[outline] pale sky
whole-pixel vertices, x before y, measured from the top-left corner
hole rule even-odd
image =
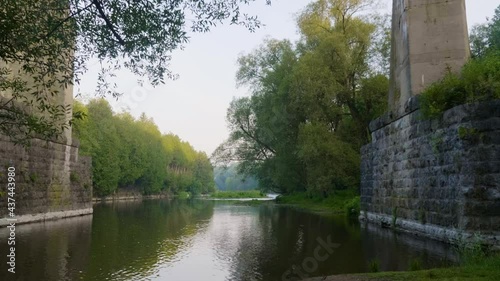
[[[162,133],[172,132],[193,145],[195,149],[205,151],[209,156],[216,147],[228,137],[225,115],[230,102],[233,98],[248,95],[246,89],[236,89],[235,76],[237,69],[236,61],[239,54],[247,54],[260,45],[266,37],[296,41],[298,36],[294,18],[297,12],[303,9],[312,0],[273,0],[271,6],[266,6],[264,0],[258,0],[246,10],[250,14],[256,14],[265,25],[252,34],[242,27],[226,25],[220,26],[205,34],[195,33],[191,34],[191,39],[184,49],[174,52],[170,69],[181,77],[175,81],[167,80],[165,84],[154,88],[148,86],[140,87],[136,82],[138,78],[125,71],[117,72],[117,84],[124,95],[117,101],[109,99],[116,112],[126,108],[137,118],[144,111],[148,117],[152,117]],[[466,0],[467,17],[469,28],[475,24],[484,22],[493,15],[494,9],[500,5],[500,0]],[[97,67],[91,66],[89,72],[83,76],[80,85],[74,88],[79,92],[86,96],[92,96],[95,88]],[[386,7],[381,11],[390,13],[392,0],[382,0]]]

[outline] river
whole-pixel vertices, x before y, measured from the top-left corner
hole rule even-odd
[[[346,273],[369,272],[371,261],[377,261],[381,270],[407,270],[410,263],[419,261],[423,268],[453,264],[456,259],[453,249],[449,245],[404,234],[396,234],[391,230],[363,224],[340,216],[325,216],[267,203],[254,206],[228,202],[204,200],[149,200],[112,203],[95,205],[93,215],[16,226],[16,274],[7,273],[7,229],[0,229],[0,251],[3,257],[0,263],[0,280],[135,280],[210,281],[238,280],[245,281],[295,280],[299,278]]]

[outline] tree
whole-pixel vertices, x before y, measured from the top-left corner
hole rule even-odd
[[[484,56],[488,49],[489,41],[488,43],[488,38],[489,32],[488,25],[484,24],[477,24],[472,27],[470,36],[469,37],[470,44],[471,50],[471,56],[474,58],[478,58]]]
[[[237,74],[237,81],[239,85],[249,85],[252,90],[252,97],[236,99],[231,104],[227,114],[227,120],[231,134],[228,140],[216,149],[212,157],[215,162],[227,164],[233,161],[239,161],[239,169],[240,173],[256,175],[262,188],[274,191],[282,191],[286,188],[293,189],[298,186],[304,186],[299,160],[294,152],[297,140],[298,124],[302,121],[300,114],[291,111],[291,88],[293,68],[297,60],[296,54],[290,41],[266,40],[262,46],[249,55],[241,56],[238,60],[240,67]]]
[[[473,58],[479,58],[484,56],[488,53],[494,51],[500,51],[500,4],[495,10],[493,18],[485,23],[476,25],[472,27],[470,38],[471,52]]]
[[[359,11],[370,6],[373,1],[363,0],[320,0],[310,4],[300,16],[298,22],[302,37],[303,52],[301,60],[301,67],[298,75],[305,78],[298,88],[298,96],[309,101],[308,105],[323,107],[314,111],[323,113],[318,118],[326,121],[333,130],[343,115],[348,114],[362,127],[367,128],[373,116],[373,112],[361,112],[359,102],[363,98],[359,90],[362,81],[374,73],[370,68],[370,58],[378,53],[372,47],[377,24],[384,30],[384,24],[379,22],[378,17],[363,17],[358,15]],[[365,129],[362,137],[366,143],[369,137]],[[382,36],[382,42],[387,42],[387,36]],[[386,52],[386,48],[381,48],[381,52]]]
[[[173,192],[188,191],[195,194],[212,192],[214,188],[213,169],[209,160],[205,153],[196,151],[188,142],[184,142],[177,136],[172,134],[162,135],[152,119],[143,114],[137,120],[127,112],[114,115],[109,104],[104,99],[92,100],[86,105],[76,102],[75,107],[85,113],[85,118],[75,121],[73,134],[81,140],[80,152],[84,155],[89,155],[93,157],[93,179],[95,194],[102,197],[123,189],[131,189],[146,194],[153,194],[161,192]]]
[[[285,40],[281,41],[269,39],[255,51],[238,59],[237,83],[250,86],[251,96],[235,99],[228,109],[227,118],[230,136],[212,155],[213,161],[226,163],[237,162],[239,172],[256,176],[261,188],[284,193],[307,191],[311,194],[328,196],[338,189],[357,189],[359,181],[360,147],[369,141],[368,123],[385,111],[388,83],[386,63],[379,64],[388,56],[388,39],[387,24],[379,15],[361,16],[357,13],[370,5],[370,0],[317,0],[309,5],[297,19],[301,37],[297,45]],[[225,182],[231,184],[231,178]]]
[[[358,150],[351,144],[343,140],[337,135],[331,133],[324,123],[310,123],[301,125],[300,138],[300,143],[298,147],[299,156],[303,159],[307,172],[306,174],[308,186],[308,191],[326,196],[331,191],[359,187],[360,161],[360,156]]]
[[[495,9],[495,13],[489,26],[489,36],[488,34],[489,41],[489,45],[496,50],[500,50],[500,5]]]
[[[156,85],[176,76],[168,67],[172,51],[181,48],[189,39],[187,34],[188,28],[195,32],[208,32],[213,26],[228,21],[232,24],[242,25],[252,31],[261,24],[257,17],[241,13],[240,6],[256,0],[174,0],[170,1],[156,0],[151,1],[143,0],[131,2],[123,0],[65,0],[21,1],[0,0],[0,91],[5,97],[0,100],[0,133],[10,136],[13,140],[22,141],[34,137],[48,138],[57,137],[69,124],[71,110],[70,106],[59,98],[87,69],[90,58],[96,58],[101,65],[96,92],[102,96],[109,94],[117,97],[116,87],[110,80],[116,70],[124,67],[140,77],[146,77],[152,85]]]
[[[117,147],[119,156],[120,176],[119,186],[131,186],[135,184],[138,179],[142,176],[148,165],[148,159],[146,153],[146,144],[144,141],[147,136],[131,114],[125,112],[120,114],[115,115],[115,126],[121,142],[121,146]]]
[[[202,152],[198,152],[196,157],[194,166],[193,171],[193,180],[190,189],[187,190],[193,194],[198,194],[202,193],[205,194],[210,193],[215,191],[214,182],[213,168],[206,154]]]
[[[111,194],[117,190],[120,179],[120,156],[118,152],[122,142],[117,132],[112,111],[110,105],[102,98],[97,100],[93,100],[86,106],[87,118],[81,122],[77,122],[75,132],[81,140],[81,151],[82,155],[88,155],[92,156],[92,174],[94,190],[98,196]]]
[[[167,159],[165,156],[161,139],[161,134],[157,126],[151,118],[149,118],[143,113],[137,121],[136,120],[138,130],[135,131],[141,138],[143,153],[144,157],[142,162],[145,163],[144,169],[142,175],[136,180],[135,185],[141,188],[144,194],[151,194],[160,192],[163,187],[164,181],[166,174]]]

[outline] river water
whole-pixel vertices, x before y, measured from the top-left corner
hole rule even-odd
[[[7,228],[0,229],[0,280],[135,280],[208,281],[239,280],[244,281],[296,280],[300,278],[344,273],[369,272],[374,260],[381,270],[407,270],[410,263],[419,263],[424,268],[453,264],[457,257],[449,245],[408,235],[394,233],[390,230],[360,223],[341,216],[327,216],[310,213],[270,203],[252,206],[229,202],[202,200],[149,200],[95,205],[93,215],[16,226],[16,274],[7,273]]]

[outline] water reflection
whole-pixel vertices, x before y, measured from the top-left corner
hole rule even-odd
[[[0,280],[78,280],[80,273],[87,268],[89,260],[89,250],[91,242],[92,220],[92,215],[85,216],[42,223],[36,223],[16,226],[16,263],[15,274],[7,272],[8,268],[6,254],[9,247],[7,244],[8,231],[5,227],[0,229],[0,252],[2,257],[0,264]]]
[[[456,259],[448,245],[408,235],[395,234],[389,230],[348,220],[343,217],[325,217],[267,203],[260,206],[243,206],[225,202],[200,200],[177,201],[153,200],[149,201],[96,205],[92,216],[19,226],[17,230],[18,247],[17,252],[18,261],[16,279],[10,279],[5,262],[0,263],[0,280],[166,280],[179,281],[206,280],[210,281],[235,280],[281,280],[286,271],[295,276],[317,276],[343,273],[366,272],[368,261],[378,259],[383,270],[406,270],[411,259],[419,258],[424,266],[445,264]],[[324,260],[317,263],[313,271],[303,271],[303,261],[310,257],[314,257],[319,237],[325,241],[329,238],[340,245]],[[4,228],[0,232],[0,249],[6,254],[8,232]]]
[[[151,200],[142,202],[133,201],[95,206],[94,211],[93,226],[90,261],[89,266],[82,276],[84,280],[140,280],[147,277],[157,275],[161,265],[168,265],[175,264],[184,257],[178,254],[192,245],[191,237],[205,228],[213,214],[213,202]]]
[[[390,229],[380,227],[376,225],[368,223],[362,223],[362,247],[366,253],[364,257],[367,260],[376,260],[380,261],[380,270],[387,271],[395,271],[408,270],[410,261],[419,260],[424,268],[448,266],[458,263],[459,257],[453,247],[447,244],[409,234],[396,233]],[[395,256],[394,253],[401,253]]]

